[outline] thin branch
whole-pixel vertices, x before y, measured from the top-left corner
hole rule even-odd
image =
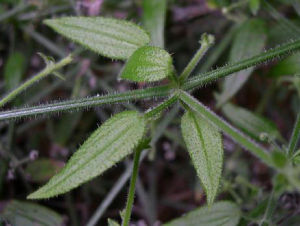
[[[215,80],[229,75],[236,72],[246,69],[250,67],[270,61],[282,57],[290,55],[294,52],[300,50],[300,39],[298,40],[289,42],[278,47],[267,51],[263,53],[250,58],[230,65],[224,66],[215,70],[205,73],[196,76],[190,79],[185,83],[183,84],[182,89],[187,90],[191,90],[202,86]]]
[[[134,201],[135,192],[135,188],[136,182],[138,175],[139,164],[140,160],[140,156],[143,149],[143,147],[139,147],[135,152],[134,157],[132,174],[128,193],[128,197],[126,205],[124,218],[122,224],[122,226],[128,226],[130,221],[131,214]]]
[[[128,92],[111,94],[101,96],[97,96],[79,99],[64,101],[61,102],[42,105],[24,108],[7,111],[0,112],[0,120],[18,119],[31,116],[38,116],[38,115],[54,113],[79,109],[97,106],[105,104],[120,103],[128,101],[138,100],[143,99],[164,97],[170,94],[170,88],[167,86],[160,86],[156,87],[150,88],[145,89],[129,91]]]
[[[183,71],[179,77],[179,81],[183,82],[184,81],[189,77],[191,73],[195,68],[199,62],[201,60],[208,50],[214,43],[214,36],[204,33],[201,38],[200,43],[200,47],[196,53],[188,64]]]
[[[7,111],[0,112],[0,120],[23,118],[27,116],[32,116],[51,113],[54,112],[71,110],[96,106],[109,103],[118,103],[122,102],[150,98],[164,97],[171,94],[171,88],[168,86],[160,86],[141,90],[137,90],[98,97],[93,97],[55,103]],[[281,46],[270,50],[266,52],[245,60],[236,63],[232,65],[225,66],[215,70],[195,76],[183,84],[181,88],[189,91],[202,86],[219,78],[227,76],[238,71],[282,57],[290,55],[294,52],[300,50],[300,40],[296,40],[282,45]]]
[[[46,68],[36,75],[31,78],[21,85],[9,93],[3,98],[0,101],[0,107],[2,107],[6,104],[12,100],[18,95],[25,90],[31,86],[35,83],[42,79],[48,75],[52,73],[70,63],[71,63],[72,59],[71,55],[69,55],[57,63],[52,63],[47,65]]]

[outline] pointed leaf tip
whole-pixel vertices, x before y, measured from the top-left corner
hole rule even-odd
[[[128,21],[110,18],[98,17],[63,17],[56,19],[50,19],[44,20],[44,23],[60,34],[70,39],[75,42],[80,44],[89,49],[104,56],[115,59],[126,59],[130,57],[135,50],[142,46],[146,45],[150,42],[150,38],[147,32],[137,25]]]
[[[48,198],[65,193],[94,178],[99,175],[120,161],[125,157],[133,152],[133,149],[137,146],[144,135],[146,127],[146,121],[142,115],[134,111],[124,111],[124,112],[117,114],[107,121],[95,131],[73,155],[64,168],[45,185],[27,197],[29,199],[39,199]]]
[[[151,82],[158,81],[167,77],[172,73],[172,59],[169,53],[162,49],[158,47],[150,46],[145,46],[136,50],[129,59],[123,69],[121,73],[121,78],[137,82]]]
[[[213,125],[208,122],[198,114],[192,111],[188,110],[182,118],[181,125],[182,134],[194,166],[196,170],[197,174],[200,179],[204,189],[206,193],[207,199],[208,204],[211,205],[216,197],[219,186],[220,179],[222,170],[223,158],[223,150],[221,134]]]

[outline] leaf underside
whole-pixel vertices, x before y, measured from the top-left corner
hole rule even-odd
[[[157,81],[166,78],[172,71],[172,59],[168,52],[158,47],[148,46],[144,46],[135,51],[129,59],[121,73],[121,78],[133,81],[140,82],[146,81],[149,82]]]
[[[88,181],[99,175],[114,165],[128,155],[132,153],[134,149],[142,138],[145,132],[146,124],[144,117],[137,112],[133,111],[124,111],[124,112],[117,114],[107,121],[95,131],[92,134],[84,143],[80,148],[71,158],[61,172],[56,175],[45,185],[35,192],[28,196],[29,199],[39,199],[53,197],[67,192],[83,183]]]
[[[203,186],[207,196],[207,201],[209,205],[212,204],[217,193],[222,170],[223,158],[223,150],[221,134],[213,125],[208,122],[198,114],[189,110],[184,115],[181,122],[181,126],[183,137],[192,160],[194,166]]]
[[[72,40],[101,55],[115,59],[126,59],[130,57],[135,50],[142,46],[146,45],[150,42],[150,38],[146,31],[133,23],[127,21],[109,18],[97,17],[61,17],[63,18],[45,20],[44,23],[49,26],[62,35]]]
[[[236,226],[239,222],[241,214],[240,210],[236,204],[228,201],[221,201],[214,203],[211,207],[206,206],[204,207],[198,208],[190,212],[183,216],[168,223],[164,224],[164,226],[222,226]]]

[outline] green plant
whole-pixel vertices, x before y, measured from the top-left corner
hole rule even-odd
[[[208,49],[214,42],[214,38],[210,35],[204,34],[201,39],[199,49],[183,71],[178,77],[174,68],[171,55],[160,47],[149,45],[151,41],[149,35],[143,29],[132,23],[116,19],[76,17],[67,17],[65,18],[46,20],[45,23],[62,35],[101,55],[116,59],[126,60],[126,64],[120,74],[120,78],[135,82],[152,82],[166,79],[168,84],[120,93],[70,100],[48,104],[5,111],[0,112],[0,120],[18,119],[29,116],[46,115],[52,113],[76,109],[80,109],[107,104],[119,103],[128,101],[152,98],[164,97],[166,100],[143,113],[135,111],[125,111],[114,116],[98,128],[84,143],[68,162],[64,168],[45,185],[35,192],[29,195],[28,199],[40,199],[53,197],[66,192],[99,175],[129,155],[134,153],[134,163],[128,198],[122,225],[129,225],[141,152],[149,148],[149,125],[158,118],[163,111],[178,101],[186,112],[181,121],[182,134],[196,171],[206,192],[207,201],[211,208],[228,208],[238,213],[232,220],[235,225],[239,219],[239,210],[232,203],[213,203],[215,199],[219,188],[223,162],[223,150],[221,132],[225,133],[279,174],[284,175],[293,187],[300,189],[298,178],[298,168],[292,163],[298,155],[295,149],[300,132],[299,115],[295,125],[293,135],[287,150],[268,150],[248,136],[222,119],[190,95],[192,91],[218,79],[257,65],[292,54],[300,49],[300,40],[295,40],[260,54],[257,53],[261,48],[261,44],[253,57],[218,68],[209,72],[199,74],[189,78],[195,67]],[[70,63],[72,58],[68,56],[58,63],[50,62],[42,72],[14,90],[0,101],[1,107],[10,101],[26,88],[50,73],[57,73],[58,69]],[[264,141],[273,139],[273,134],[260,131],[260,138]],[[220,104],[220,108],[233,94],[229,94]],[[177,220],[167,225],[178,225]],[[198,214],[203,214],[206,210],[200,210]],[[193,212],[186,217],[193,217]]]

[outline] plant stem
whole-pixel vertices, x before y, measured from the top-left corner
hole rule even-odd
[[[36,82],[40,80],[53,72],[58,69],[63,67],[68,64],[72,61],[72,59],[71,55],[69,55],[57,63],[50,64],[46,66],[46,68],[36,75],[12,91],[3,98],[1,99],[0,103],[0,107],[2,107],[17,96],[18,95]]]
[[[217,79],[227,76],[231,74],[248,68],[278,58],[291,54],[292,52],[300,50],[300,39],[284,44],[279,47],[270,50],[263,53],[250,58],[230,65],[224,66],[212,71],[198,75],[190,79],[182,85],[181,89],[187,90],[191,90],[202,86]]]
[[[43,105],[0,112],[0,120],[22,118],[27,116],[31,116],[50,113],[52,112],[65,111],[75,109],[86,108],[108,103],[117,103],[134,100],[150,98],[164,97],[171,94],[171,90],[169,86],[157,86],[157,87],[140,90],[136,90],[123,93],[112,94],[107,96],[86,98]],[[289,55],[300,49],[300,39],[280,46],[276,48],[248,59],[239,62],[232,65],[225,66],[215,70],[195,76],[184,83],[181,87],[182,89],[191,91],[217,79],[227,76],[235,72],[251,67],[255,65],[264,63],[264,62]]]
[[[238,130],[230,125],[225,121],[219,117],[214,113],[208,109],[194,98],[187,93],[183,91],[181,91],[179,96],[182,101],[186,104],[193,110],[201,115],[208,120],[215,126],[221,130],[226,133],[231,137],[238,143],[243,146],[250,151],[268,165],[272,167],[274,167],[274,165],[269,154],[261,147],[247,136],[242,133]]]
[[[132,173],[128,195],[127,203],[126,205],[124,218],[122,224],[122,226],[128,226],[129,224],[130,219],[134,200],[135,191],[135,187],[138,174],[139,163],[140,155],[143,149],[144,148],[139,147],[136,151],[134,157],[133,169]]]
[[[236,26],[232,26],[228,31],[227,30],[225,35],[219,43],[213,47],[211,51],[212,53],[208,55],[202,65],[201,64],[200,72],[205,72],[209,70],[216,62],[219,58],[222,53],[228,48],[236,31],[239,26],[235,25]]]
[[[297,145],[298,141],[299,143],[300,133],[300,108],[299,110],[296,121],[294,127],[292,135],[290,139],[289,145],[288,148],[288,155],[291,156],[293,155],[296,149]]]
[[[97,96],[79,99],[64,101],[57,103],[48,104],[31,107],[13,110],[0,112],[0,120],[14,119],[26,117],[31,116],[37,116],[43,114],[56,113],[58,112],[85,108],[97,106],[105,104],[119,103],[129,101],[143,99],[163,97],[169,95],[170,91],[170,87],[166,86],[161,86],[157,87],[149,88],[142,90],[135,90],[122,93],[110,94],[102,96]]]
[[[186,80],[190,75],[191,73],[195,68],[199,62],[203,57],[207,51],[214,43],[214,36],[204,33],[201,38],[200,43],[200,47],[192,59],[185,68],[179,77],[179,81],[182,82]]]
[[[145,117],[147,118],[151,118],[155,117],[159,114],[164,110],[177,101],[178,99],[177,95],[174,95],[172,96],[168,99],[165,101],[161,103],[157,106],[155,108],[151,109],[145,113]]]
[[[93,226],[97,225],[98,220],[99,220],[105,211],[114,199],[124,186],[127,181],[130,177],[132,170],[132,162],[126,169],[124,173],[120,176],[118,180],[114,185],[110,191],[108,193],[105,198],[96,210],[86,225],[89,226]]]

